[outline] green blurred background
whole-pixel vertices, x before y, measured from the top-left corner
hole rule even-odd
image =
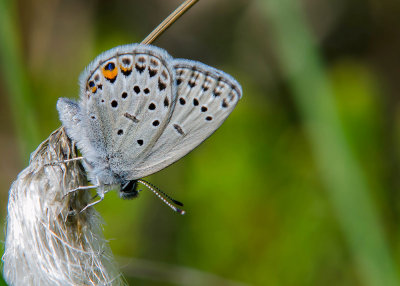
[[[228,72],[243,85],[243,97],[236,109],[220,129],[198,148],[184,159],[147,179],[185,204],[186,216],[176,215],[147,191],[134,201],[121,201],[114,191],[97,207],[104,219],[104,231],[129,283],[141,285],[399,285],[400,235],[399,231],[400,145],[400,2],[395,0],[219,0],[202,0],[153,44],[168,50],[172,56],[197,60]],[[182,2],[157,0],[143,1],[96,1],[60,0],[20,1],[0,0],[0,219],[5,223],[8,189],[18,173],[27,165],[30,153],[60,125],[55,107],[58,97],[78,98],[78,75],[97,54],[115,46],[140,41]],[[0,241],[4,242],[4,230],[0,227]]]

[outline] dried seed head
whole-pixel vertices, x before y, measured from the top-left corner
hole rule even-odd
[[[85,174],[79,161],[50,165],[49,163],[66,160],[77,156],[75,146],[66,135],[64,128],[60,128],[51,134],[49,138],[42,143],[32,155],[29,166],[20,173],[16,181],[12,184],[9,194],[6,241],[3,259],[4,263],[4,276],[10,285],[121,285],[125,284],[114,263],[110,249],[101,231],[100,216],[93,208],[88,208],[85,212],[79,213],[82,208],[89,203],[91,197],[88,191],[77,192],[64,197],[66,192],[79,186],[87,184]]]

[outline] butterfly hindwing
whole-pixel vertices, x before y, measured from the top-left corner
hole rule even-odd
[[[171,116],[175,100],[176,91],[173,81],[173,69],[170,56],[163,50],[151,46],[129,45],[116,48],[102,55],[90,65],[81,78],[81,116],[87,137],[91,138],[90,143],[116,174],[123,174],[131,170],[133,162],[141,159],[153,146],[161,135]],[[97,158],[86,158],[90,161],[100,160]]]

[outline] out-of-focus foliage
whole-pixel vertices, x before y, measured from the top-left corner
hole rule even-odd
[[[393,0],[374,1],[348,0],[296,1],[202,0],[153,44],[168,50],[172,56],[198,60],[230,73],[242,84],[244,95],[236,109],[220,129],[198,148],[183,159],[148,179],[175,198],[185,203],[186,216],[177,216],[145,190],[134,201],[121,201],[113,191],[97,208],[105,219],[104,231],[116,256],[123,257],[121,266],[129,282],[138,285],[176,285],[168,278],[195,274],[184,269],[200,270],[199,275],[213,274],[222,278],[251,285],[376,285],[360,267],[362,263],[353,234],[367,229],[359,245],[371,242],[366,258],[377,257],[386,263],[381,269],[394,269],[398,275],[400,255],[399,209],[400,165],[400,72],[400,2]],[[11,20],[15,27],[12,34],[2,33],[0,48],[12,40],[19,44],[16,60],[0,61],[0,201],[0,216],[4,222],[6,215],[7,192],[11,183],[26,164],[29,154],[20,150],[26,140],[33,140],[35,147],[42,141],[20,131],[34,123],[43,141],[60,124],[55,107],[58,97],[78,98],[78,74],[98,53],[118,45],[141,41],[180,1],[99,1],[58,0],[26,1],[15,1]],[[311,133],[306,111],[314,110],[313,99],[304,103],[297,93],[299,89],[307,93],[307,84],[299,87],[289,70],[300,63],[310,63],[310,70],[305,69],[304,79],[313,71],[314,59],[318,59],[317,86],[321,77],[329,84],[332,108],[338,115],[340,129],[337,134],[327,134],[335,140],[342,135],[347,153],[331,154],[325,149],[326,158],[333,157],[332,164],[321,165],[321,152]],[[348,214],[364,214],[365,201],[354,201],[353,192],[339,194],[336,186],[346,182],[330,182],[326,176],[332,167],[345,172],[342,177],[362,181],[363,187],[356,191],[371,200],[372,213],[355,221]],[[304,46],[294,41],[292,47],[284,31],[288,28],[294,38],[305,29],[311,38],[303,38],[310,52],[291,59],[290,53]],[[19,81],[6,73],[22,70],[31,101],[15,101]],[[296,26],[298,20],[279,5],[294,5],[301,11],[302,26]],[[129,267],[129,257],[135,258],[156,269]],[[354,159],[357,170],[348,166],[336,166],[336,162],[347,162],[348,157]],[[157,269],[157,265],[170,265],[169,274]],[[356,221],[354,232],[346,228],[346,223]],[[322,131],[336,129],[330,125],[320,125]],[[337,194],[346,209],[338,207]],[[378,229],[368,228],[371,221],[378,225]],[[2,10],[0,16],[10,12]],[[373,238],[379,236],[378,245]]]

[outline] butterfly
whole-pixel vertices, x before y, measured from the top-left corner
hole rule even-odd
[[[157,172],[180,159],[195,148],[213,133],[225,120],[235,107],[242,95],[241,85],[232,77],[221,71],[196,61],[172,58],[164,49],[149,45],[131,44],[114,48],[101,54],[89,64],[80,77],[80,101],[60,97],[57,104],[60,119],[69,137],[75,141],[82,155],[84,167],[93,186],[80,187],[76,189],[96,188],[100,200],[89,205],[102,201],[105,193],[112,189],[117,189],[123,199],[137,196],[137,182],[148,183],[139,179]]]

